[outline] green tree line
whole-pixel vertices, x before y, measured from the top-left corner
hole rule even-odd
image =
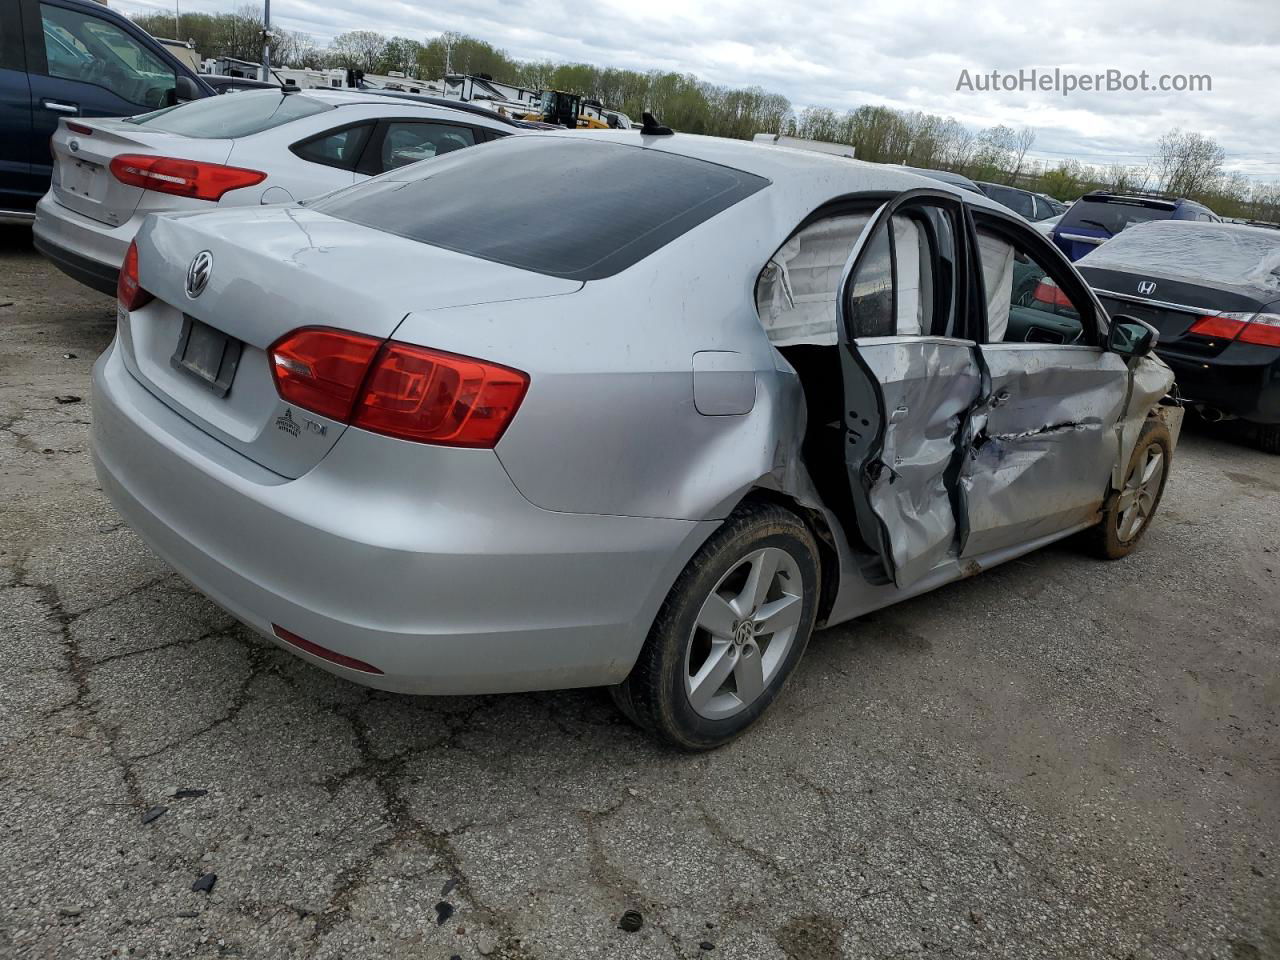
[[[482,39],[448,31],[425,42],[363,30],[339,34],[324,48],[306,34],[277,30],[273,32],[273,63],[291,67],[342,67],[383,74],[394,71],[424,79],[438,79],[448,72],[478,75],[536,89],[560,89],[592,97],[637,119],[647,110],[678,131],[746,139],[764,131],[852,145],[860,159],[948,170],[976,179],[1011,184],[1069,201],[1092,189],[1161,191],[1198,200],[1225,216],[1280,220],[1280,184],[1261,183],[1238,173],[1224,173],[1226,153],[1216,141],[1193,132],[1171,130],[1154,145],[1151,161],[1140,165],[1091,165],[1068,159],[1051,164],[1032,158],[1036,131],[999,125],[976,131],[949,117],[866,104],[842,113],[825,107],[795,111],[787,97],[757,87],[735,88],[709,83],[691,74],[629,70],[590,64],[517,59]],[[264,26],[256,7],[246,6],[231,14],[182,14],[180,20],[160,13],[138,16],[135,22],[154,35],[191,40],[203,57],[228,56],[254,61],[261,60]]]

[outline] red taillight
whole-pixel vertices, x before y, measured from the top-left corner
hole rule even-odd
[[[312,642],[278,625],[273,623],[272,628],[275,635],[280,639],[299,649],[333,663],[361,672],[378,675],[382,675],[384,671],[364,661],[335,652]]]
[[[327,328],[302,328],[278,340],[269,350],[278,393],[287,402],[359,428],[405,440],[450,446],[493,448],[513,418],[529,385],[529,377],[521,371],[472,358]]]
[[[109,164],[114,177],[122,183],[154,191],[216,202],[227,192],[257,184],[266,179],[267,173],[219,164],[164,157],[126,154],[114,157]]]
[[[284,336],[269,349],[278,394],[286,401],[344,423],[349,422],[352,408],[371,361],[383,343],[382,339],[326,328],[302,328]]]
[[[1199,317],[1189,330],[1189,333],[1212,338],[1280,348],[1280,315],[1269,313],[1228,313]]]
[[[1237,340],[1241,342],[1274,347],[1280,347],[1280,325],[1255,321],[1247,324]]]
[[[1233,317],[1214,315],[1208,315],[1199,317],[1190,328],[1188,333],[1211,338],[1227,340],[1234,340],[1246,326],[1245,321]]]
[[[1073,308],[1073,303],[1052,279],[1046,276],[1039,281],[1033,293],[1033,300],[1057,307]]]
[[[89,136],[93,134],[92,128],[72,122],[67,122],[67,129],[71,132],[85,136]]]
[[[128,312],[140,308],[154,297],[140,286],[138,270],[138,252],[136,242],[131,242],[120,269],[117,286],[117,298],[121,306]]]
[[[523,372],[480,360],[390,341],[383,347],[362,390],[352,421],[354,426],[403,439],[451,446],[491,448],[496,444],[514,416],[527,390],[529,379]]]

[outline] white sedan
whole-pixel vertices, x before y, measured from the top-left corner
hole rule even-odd
[[[147,214],[296,201],[323,194],[404,165],[522,131],[521,125],[481,108],[355,91],[255,91],[227,98],[208,98],[124,119],[63,119],[51,141],[55,164],[51,187],[36,207],[35,246],[68,275],[102,292],[114,294],[121,262]]]

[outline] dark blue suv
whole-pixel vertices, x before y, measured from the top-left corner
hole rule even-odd
[[[31,222],[38,199],[48,190],[52,172],[49,141],[61,117],[127,116],[214,94],[214,90],[154,39],[122,15],[93,0],[0,0],[0,222]]]
[[[1188,199],[1167,197],[1150,194],[1120,194],[1103,191],[1094,191],[1078,199],[1053,228],[1049,237],[1074,262],[1130,225],[1155,220],[1186,220],[1208,222],[1221,222],[1221,218],[1206,206]]]

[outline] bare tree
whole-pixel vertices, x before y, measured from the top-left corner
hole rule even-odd
[[[1158,140],[1156,161],[1162,189],[1169,193],[1181,196],[1189,196],[1208,190],[1220,176],[1225,158],[1225,150],[1213,139],[1194,132],[1185,132],[1176,127]]]
[[[1036,131],[1032,128],[1024,127],[1021,131],[1013,135],[1010,141],[1010,153],[1012,168],[1008,182],[1016,186],[1023,171],[1023,166],[1027,153],[1034,144],[1036,137]]]
[[[331,49],[335,63],[350,69],[359,69],[369,74],[377,71],[388,41],[383,35],[373,31],[358,30],[340,34],[334,38]]]

